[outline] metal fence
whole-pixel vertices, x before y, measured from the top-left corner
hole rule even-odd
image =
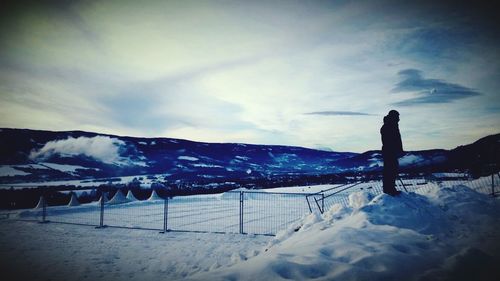
[[[307,194],[301,193],[284,193],[241,191],[231,191],[220,194],[186,196],[159,198],[152,200],[135,201],[118,204],[110,204],[104,200],[105,195],[97,202],[76,206],[47,206],[45,200],[41,199],[42,205],[35,209],[23,211],[18,214],[18,219],[32,221],[85,225],[94,226],[98,228],[111,227],[158,230],[163,232],[174,231],[197,232],[230,233],[274,235],[280,230],[288,227],[310,212],[305,198]]]
[[[152,196],[147,200],[122,201],[117,204],[112,204],[113,200],[106,202],[106,195],[102,194],[100,201],[76,206],[48,206],[45,200],[40,201],[38,208],[14,213],[7,213],[6,218],[44,222],[51,222],[94,226],[99,228],[110,227],[157,230],[162,232],[175,231],[254,234],[275,235],[278,231],[288,228],[309,213],[318,211],[322,213],[331,208],[334,204],[349,205],[349,194],[358,191],[364,191],[376,195],[382,193],[382,181],[357,182],[335,185],[331,188],[315,193],[286,193],[243,191],[231,191],[219,194],[166,197]],[[499,192],[500,175],[495,174],[490,177],[476,179],[460,178],[450,179],[424,178],[398,179],[397,184],[399,190],[419,193],[436,186],[449,187],[463,184],[479,192],[496,196]]]
[[[442,188],[460,185],[464,185],[480,193],[487,194],[496,198],[500,193],[500,174],[492,174],[492,176],[475,179],[471,179],[465,176],[460,178],[438,178],[434,177],[410,178],[399,178],[396,182],[397,189],[402,191],[409,192],[422,193],[432,188],[437,186]],[[366,191],[374,196],[383,193],[383,188],[382,181],[378,180],[379,181],[358,182],[343,184],[315,193],[306,196],[309,208],[311,212],[317,210],[322,213],[331,208],[333,205],[338,204],[345,206],[349,206],[349,195],[358,191]]]

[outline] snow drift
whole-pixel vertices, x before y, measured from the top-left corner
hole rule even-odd
[[[279,233],[259,255],[227,268],[223,268],[210,272],[193,276],[194,280],[396,280],[494,280],[500,271],[496,265],[500,261],[499,248],[500,235],[499,224],[500,205],[498,201],[463,186],[457,186],[446,188],[436,186],[422,194],[404,193],[399,197],[393,197],[383,194],[372,198],[372,195],[364,192],[354,193],[349,196],[350,207],[335,205],[323,215],[316,213],[307,216],[299,223],[290,228]]]

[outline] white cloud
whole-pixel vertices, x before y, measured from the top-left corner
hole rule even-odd
[[[392,104],[407,98],[404,93],[389,94],[398,80],[398,70],[410,68],[420,69],[432,77],[438,77],[476,89],[487,94],[479,98],[459,104],[402,110],[401,129],[407,149],[450,148],[498,130],[498,116],[487,116],[486,120],[477,121],[485,104],[498,105],[497,55],[485,55],[496,51],[497,47],[469,50],[458,59],[423,60],[428,53],[407,54],[408,50],[430,45],[424,38],[410,36],[419,28],[431,27],[440,21],[433,17],[422,17],[433,8],[419,9],[388,1],[344,3],[340,2],[238,1],[193,2],[189,1],[150,1],[147,5],[134,1],[107,1],[75,5],[75,11],[81,18],[76,26],[64,15],[35,10],[23,11],[10,26],[17,27],[4,36],[10,42],[0,55],[0,59],[9,63],[0,65],[0,127],[15,127],[56,130],[84,130],[110,134],[153,137],[163,136],[204,141],[285,144],[358,152],[380,148],[379,130],[383,116],[391,109]],[[365,117],[327,116],[307,116],[302,113],[319,111],[345,111],[362,112],[378,115]],[[439,127],[431,126],[422,121],[434,116]],[[81,33],[91,34],[91,41]]]
[[[44,160],[54,155],[67,156],[71,156],[84,155],[90,157],[107,164],[128,164],[130,160],[120,156],[120,148],[126,144],[124,142],[118,139],[104,136],[98,136],[94,137],[80,137],[76,138],[70,137],[64,140],[59,140],[47,142],[40,150],[33,150],[30,154],[30,158],[34,160]]]

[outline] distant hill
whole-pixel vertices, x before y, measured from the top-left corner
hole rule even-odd
[[[18,129],[1,129],[0,134],[0,181],[7,182],[22,180],[70,179],[112,177],[132,175],[165,174],[171,179],[193,179],[263,177],[293,173],[316,174],[333,173],[337,169],[331,164],[340,159],[354,157],[357,153],[343,152],[333,152],[310,149],[300,147],[240,144],[232,143],[206,143],[168,138],[146,138],[124,137],[78,131],[58,132]]]
[[[58,132],[21,129],[0,129],[0,183],[55,180],[88,179],[138,175],[163,174],[166,180],[229,179],[260,178],[288,175],[318,175],[353,172],[375,172],[381,170],[382,162],[380,151],[370,151],[363,153],[340,152],[317,150],[300,147],[269,145],[257,145],[234,143],[207,143],[168,138],[146,138],[126,137],[79,131]],[[483,138],[472,144],[458,147],[452,150],[433,150],[408,152],[400,161],[403,171],[448,171],[456,169],[473,171],[478,173],[487,169],[498,169],[500,154],[500,134]]]

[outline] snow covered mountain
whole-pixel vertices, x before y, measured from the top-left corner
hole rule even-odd
[[[346,152],[330,152],[299,147],[239,144],[231,143],[205,143],[169,138],[145,138],[123,137],[78,131],[58,132],[12,129],[0,129],[0,181],[5,182],[23,180],[66,179],[112,177],[132,175],[159,174],[169,175],[169,179],[229,178],[259,177],[295,173],[331,173],[335,171],[334,162],[340,159],[349,158],[358,154]]]
[[[21,129],[0,129],[0,183],[76,179],[85,179],[154,174],[164,174],[169,180],[218,179],[232,179],[255,178],[290,175],[315,175],[352,172],[379,172],[383,164],[380,151],[369,151],[361,154],[348,152],[337,152],[317,150],[299,147],[267,145],[256,145],[233,143],[206,143],[170,138],[147,138],[125,137],[78,131],[57,132]],[[399,160],[402,168],[408,171],[444,171],[456,169],[469,170],[483,170],[491,164],[497,169],[500,160],[500,133],[482,139],[473,144],[459,147],[453,150],[434,150],[409,152]]]

